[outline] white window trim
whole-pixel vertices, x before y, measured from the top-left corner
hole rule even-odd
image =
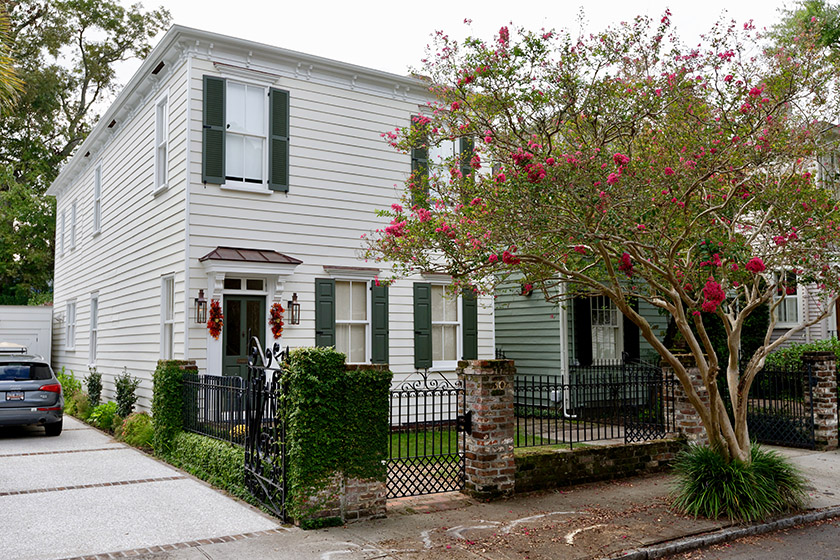
[[[102,165],[100,161],[94,169],[93,194],[92,216],[93,226],[92,236],[97,236],[101,231],[101,200],[102,196],[101,192],[102,186]]]
[[[365,361],[361,362],[353,362],[349,360],[349,356],[346,357],[346,364],[370,364],[372,357],[372,292],[370,288],[371,284],[372,278],[364,275],[358,276],[349,275],[345,276],[332,276],[335,282],[351,282],[351,297],[352,295],[352,283],[361,283],[365,285],[366,293],[366,320],[341,320],[335,319],[336,333],[336,338],[339,324],[346,325],[361,324],[365,324]],[[336,300],[335,305],[337,310],[338,303]]]
[[[90,306],[89,311],[90,321],[89,344],[89,367],[96,367],[97,354],[99,313],[99,296],[98,291],[90,294]]]
[[[161,295],[160,318],[160,359],[174,359],[175,352],[174,337],[175,313],[175,279],[174,274],[169,274],[161,277]],[[166,339],[166,334],[167,326],[171,328],[170,340],[172,349],[171,356],[167,356]],[[167,281],[172,281],[172,301],[168,301]],[[166,314],[167,308],[171,308],[172,312],[172,319],[166,319]]]
[[[156,195],[169,188],[170,173],[169,164],[170,122],[169,90],[168,90],[156,100],[154,107],[155,130],[154,141],[154,162],[153,195]],[[158,124],[158,112],[163,104],[163,115],[162,119],[163,125],[163,132],[159,135]],[[165,147],[166,155],[162,162],[159,153],[161,147]],[[162,170],[166,179],[161,184],[158,181]]]
[[[463,314],[462,297],[459,293],[455,302],[458,321],[452,321],[436,322],[431,319],[431,327],[432,333],[430,333],[432,354],[432,369],[447,371],[454,371],[457,367],[458,362],[463,354]],[[434,342],[433,333],[435,325],[456,325],[456,360],[434,360]],[[444,286],[444,297],[448,297],[446,293],[452,282],[444,281],[432,281],[427,282],[433,286]]]
[[[76,328],[76,300],[71,300],[66,303],[66,316],[65,339],[66,350],[70,351],[75,350]]]
[[[59,240],[59,255],[63,255],[65,251],[65,238],[66,216],[66,209],[63,209],[61,213],[60,219]]]
[[[590,343],[593,347],[591,349],[592,360],[594,364],[601,360],[621,360],[624,349],[624,324],[623,315],[612,300],[605,296],[591,296],[589,300],[590,326],[594,333],[595,326],[592,322],[591,316],[592,314],[592,306],[596,298],[603,298],[615,313],[616,325],[610,328],[615,329],[614,334],[615,338],[614,343],[616,357],[612,358],[605,358],[597,356],[594,347],[595,341],[593,336]]]
[[[263,89],[264,117],[264,133],[263,137],[262,176],[262,183],[256,183],[231,180],[225,177],[225,182],[219,187],[228,190],[269,195],[274,192],[269,187],[269,162],[270,124],[270,107],[269,90],[270,84],[257,80],[249,79],[238,76],[234,79],[226,78],[225,84],[226,102],[227,104],[227,86],[232,83]],[[235,133],[244,136],[258,137],[251,134]],[[226,123],[225,135],[229,134]]]
[[[76,243],[76,236],[77,214],[77,201],[74,200],[71,204],[70,228],[69,241],[69,249],[71,250],[75,249]]]

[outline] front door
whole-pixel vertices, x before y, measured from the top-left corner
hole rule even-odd
[[[223,358],[223,375],[239,376],[246,380],[248,372],[247,361],[250,337],[256,336],[261,342],[265,340],[265,331],[267,321],[265,307],[266,301],[264,296],[226,296],[224,297]]]

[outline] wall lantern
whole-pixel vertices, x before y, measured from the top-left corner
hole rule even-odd
[[[290,302],[289,300],[287,307],[289,315],[289,324],[294,325],[300,325],[300,305],[298,302],[298,297],[296,293],[294,293]]]
[[[207,301],[204,296],[204,290],[200,288],[198,296],[195,300],[195,304],[196,314],[195,319],[197,324],[205,324],[207,321]]]

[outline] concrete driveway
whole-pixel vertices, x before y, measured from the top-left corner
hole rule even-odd
[[[201,543],[223,542],[245,538],[256,533],[284,531],[276,520],[139,451],[121,443],[73,418],[65,416],[63,433],[56,438],[45,437],[41,428],[0,429],[0,557],[24,560],[58,559],[113,553],[133,554],[171,550]]]

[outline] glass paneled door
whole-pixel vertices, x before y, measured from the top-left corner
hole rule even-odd
[[[250,337],[256,336],[261,342],[265,340],[266,321],[266,301],[264,296],[226,296],[224,297],[223,358],[223,375],[239,376],[246,380],[248,373],[248,357]]]

